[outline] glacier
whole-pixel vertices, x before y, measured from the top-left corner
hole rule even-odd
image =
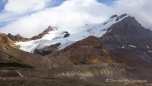
[[[41,38],[36,40],[33,40],[25,42],[16,42],[15,44],[22,50],[28,52],[33,53],[35,49],[42,49],[47,46],[53,45],[58,43],[62,43],[61,44],[58,48],[58,50],[64,49],[66,47],[70,45],[87,37],[90,36],[100,37],[106,33],[110,32],[112,29],[109,31],[108,30],[111,26],[112,25],[120,21],[129,16],[130,15],[127,15],[122,18],[119,17],[121,16],[117,16],[112,18],[111,17],[106,21],[102,23],[93,24],[89,24],[87,23],[84,25],[80,27],[68,29],[66,31],[71,35],[65,38],[63,37],[64,35],[65,30],[64,30],[61,28],[54,28],[54,30],[49,32],[49,33],[45,35]],[[120,18],[119,19],[119,20],[116,19]],[[52,28],[54,27],[52,26],[51,26]]]

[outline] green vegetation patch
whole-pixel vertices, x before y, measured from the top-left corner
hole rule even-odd
[[[27,64],[15,62],[10,62],[6,63],[0,62],[0,68],[12,67],[15,68],[35,68],[32,66]]]

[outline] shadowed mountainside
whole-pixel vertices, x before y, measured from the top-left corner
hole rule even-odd
[[[133,66],[147,68],[151,68],[152,64],[152,31],[148,29],[146,29],[139,24],[134,17],[130,17],[130,16],[113,25],[107,30],[111,31],[107,33],[102,36],[101,39],[108,50],[116,57],[117,57],[116,61],[130,66]]]

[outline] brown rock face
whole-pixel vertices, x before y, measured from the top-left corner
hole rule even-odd
[[[4,34],[1,34],[0,32],[0,47],[4,49],[5,48],[12,46],[14,46],[14,42],[10,39]]]
[[[81,41],[79,41],[69,46],[62,50],[58,51],[55,53],[51,53],[49,56],[50,60],[51,58],[52,64],[53,65],[63,66],[72,64],[79,65],[84,64],[88,65],[95,64],[107,63],[111,63],[116,62],[112,59],[116,58],[108,51],[107,51],[104,45],[101,41],[101,40],[95,37],[91,36]]]
[[[101,38],[107,49],[111,51],[117,58],[117,60],[115,61],[122,63],[132,66],[136,66],[140,67],[151,68],[152,64],[152,53],[148,52],[151,51],[152,51],[152,31],[148,30],[143,27],[136,21],[134,17],[130,17],[130,16],[113,25],[108,29],[110,30],[112,30],[101,37]]]
[[[18,34],[16,35],[15,36],[9,33],[7,36],[8,37],[13,41],[29,41],[29,39],[28,38],[24,38]]]
[[[98,38],[91,36],[87,38],[72,45],[63,50],[64,51],[66,52],[66,50],[68,54],[69,52],[69,57],[68,59],[75,64],[96,64],[105,63],[109,63],[114,62],[113,60],[114,56],[109,52],[106,49],[104,45]]]

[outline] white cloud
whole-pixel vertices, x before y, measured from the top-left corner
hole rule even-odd
[[[61,6],[49,8],[45,8],[45,9],[29,15],[24,16],[0,29],[0,32],[16,34],[18,34],[18,33],[24,36],[25,37],[30,37],[35,35],[41,32],[45,29],[50,25],[53,25],[58,27],[63,30],[67,30],[81,26],[86,24],[86,22],[93,23],[99,23],[104,21],[114,14],[120,14],[125,13],[130,14],[130,15],[135,17],[144,27],[148,28],[152,27],[152,10],[151,8],[152,4],[151,0],[117,0],[112,6],[108,6],[104,4],[100,3],[99,3],[95,0],[68,0],[64,2],[60,5]],[[10,9],[14,12],[22,13],[25,12],[29,11],[29,9],[30,7],[32,11],[36,9],[41,9],[45,7],[45,6],[33,8],[30,6],[26,7],[28,8],[24,8],[24,11],[20,11],[21,9],[17,10],[19,9],[14,8]],[[37,1],[45,1],[43,0],[34,0]],[[21,0],[19,1],[23,2]],[[6,3],[6,5],[5,8],[7,5]]]
[[[50,25],[53,25],[58,27],[63,30],[65,30],[75,28],[86,24],[86,22],[93,23],[97,23],[102,22],[108,18],[111,14],[112,8],[108,7],[105,5],[101,3],[99,3],[94,0],[67,0],[69,1],[65,1],[61,6],[52,8],[48,8],[42,11],[36,12],[29,16],[25,16],[16,21],[15,21],[8,25],[4,27],[0,31],[3,32],[7,33],[11,32],[12,34],[16,34],[18,33],[26,37],[30,37],[37,34],[41,32],[45,29]],[[100,8],[102,9],[99,9]]]
[[[26,12],[33,11],[41,10],[41,9],[45,8],[46,4],[51,0],[8,0],[8,2],[5,6],[4,10],[9,12],[13,12],[21,14]]]
[[[117,9],[117,13],[121,14],[122,13],[126,13],[130,14],[130,15],[135,17],[138,21],[140,23],[145,27],[151,29],[152,29],[152,11],[151,7],[152,5],[152,1],[150,0],[118,0],[117,2],[116,0],[115,7],[116,11]]]

